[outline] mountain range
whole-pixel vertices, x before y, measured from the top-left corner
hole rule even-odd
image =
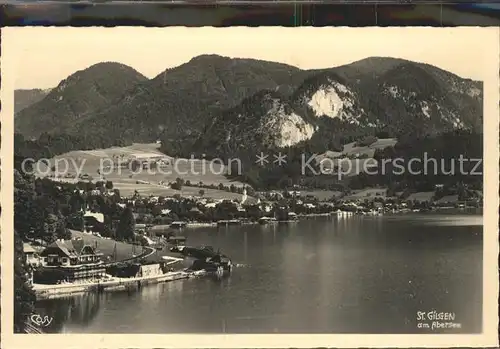
[[[190,152],[202,152],[215,156],[232,154],[261,147],[285,148],[307,143],[324,150],[332,150],[346,143],[368,135],[383,134],[393,137],[409,135],[433,135],[456,129],[482,131],[482,110],[483,86],[482,82],[462,78],[452,73],[430,65],[387,57],[371,57],[344,66],[315,70],[304,70],[285,64],[252,59],[229,58],[216,55],[201,55],[175,68],[168,69],[152,79],[148,79],[130,67],[114,62],[100,63],[72,74],[40,100],[28,105],[21,101],[20,92],[16,91],[16,104],[28,106],[16,109],[15,130],[27,138],[37,138],[45,134],[78,137],[90,148],[134,142],[149,142],[161,139],[163,150],[168,153],[184,155]]]
[[[51,89],[21,89],[15,90],[14,101],[15,99],[14,110],[15,115],[20,111],[40,101],[49,93]]]
[[[240,103],[237,107],[224,111],[216,117],[197,140],[194,148],[215,154],[233,154],[244,148],[259,146],[269,148],[285,148],[305,142],[316,145],[318,150],[341,150],[343,144],[354,141],[362,137],[382,133],[392,137],[433,135],[458,129],[481,131],[482,124],[482,83],[464,79],[432,66],[400,60],[372,58],[346,66],[314,73],[309,76],[287,97],[275,91],[263,90]]]

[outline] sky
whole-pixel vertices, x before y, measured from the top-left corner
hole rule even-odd
[[[73,73],[100,62],[113,61],[129,65],[150,79],[167,69],[180,65],[201,54],[216,54],[233,57],[262,59],[290,64],[303,69],[324,68],[338,66],[371,56],[384,56],[402,58],[434,65],[463,77],[484,81],[487,77],[486,58],[492,42],[499,39],[499,29],[466,27],[458,28],[322,28],[302,27],[298,28],[266,27],[253,28],[241,27],[219,28],[206,27],[198,28],[177,27],[163,28],[125,27],[109,28],[22,27],[2,29],[2,54],[6,53],[16,58],[14,89],[51,88]]]

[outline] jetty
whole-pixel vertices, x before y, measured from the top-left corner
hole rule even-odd
[[[49,299],[65,297],[77,294],[91,292],[99,292],[131,290],[137,290],[146,285],[155,284],[190,278],[199,275],[189,271],[178,271],[174,272],[168,272],[164,274],[158,275],[136,277],[124,278],[114,277],[97,281],[93,281],[77,283],[59,284],[33,284],[33,290],[37,299]]]
[[[231,219],[229,220],[221,220],[217,221],[217,225],[220,226],[226,226],[241,225],[241,220],[237,219]]]

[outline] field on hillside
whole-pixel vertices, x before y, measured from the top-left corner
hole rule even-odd
[[[383,149],[387,147],[394,146],[397,142],[397,138],[387,138],[385,139],[381,138],[376,141],[368,146],[354,146],[357,144],[354,142],[345,144],[343,149],[342,154],[348,156],[356,154],[366,154],[370,157],[373,157],[376,149]]]
[[[338,152],[328,151],[316,157],[316,162],[321,163],[325,172],[333,166],[337,168],[341,168],[341,175],[352,176],[357,175],[362,172],[365,172],[371,168],[376,166],[376,162],[373,157],[377,149],[382,149],[393,146],[397,143],[397,139],[393,138],[388,138],[386,139],[380,139],[368,146],[356,146],[356,142],[345,144],[342,152]],[[349,159],[346,157],[357,156],[367,156],[367,158],[359,159]]]
[[[421,192],[413,193],[408,196],[407,200],[414,201],[412,200],[421,201],[431,201],[431,200],[435,194],[435,192],[434,191],[430,191],[428,192]]]
[[[327,190],[302,190],[304,191],[300,191],[301,196],[309,196],[307,195],[313,196],[320,201],[327,201],[333,198],[334,197],[339,197],[343,194],[339,191]]]
[[[75,175],[76,173],[87,174],[96,181],[101,179],[98,171],[101,167],[102,179],[109,180],[113,182],[115,188],[124,196],[130,196],[137,190],[139,194],[147,196],[152,195],[172,196],[176,194],[183,196],[199,196],[199,190],[203,189],[205,197],[216,199],[241,199],[240,194],[213,189],[201,188],[197,186],[201,181],[204,185],[217,185],[221,183],[225,186],[234,185],[241,188],[244,184],[238,181],[232,181],[225,176],[226,169],[223,164],[210,162],[206,160],[175,159],[164,154],[159,151],[159,144],[153,143],[149,144],[135,144],[125,147],[114,147],[103,149],[69,152],[50,159],[49,167],[39,162],[39,177],[49,174],[50,167],[55,166],[58,173]],[[317,161],[325,158],[323,171],[327,172],[331,165],[342,169],[341,176],[354,176],[377,164],[372,158],[376,149],[381,149],[395,144],[397,139],[380,139],[370,145],[362,147],[355,147],[355,143],[346,144],[342,153],[332,152],[327,152],[317,157]],[[155,169],[143,169],[134,174],[129,167],[119,168],[113,165],[114,158],[120,156],[124,159],[138,158],[142,159],[153,158],[163,158],[168,164]],[[165,183],[174,182],[178,177],[196,186],[183,186],[181,190],[170,189]],[[357,155],[367,154],[368,158],[362,159],[332,159],[333,157]],[[76,179],[64,178],[63,181],[76,182]],[[334,172],[331,176],[338,176]],[[323,195],[319,195],[325,200]]]
[[[134,144],[127,147],[115,147],[103,149],[84,151],[73,151],[57,156],[50,160],[50,166],[58,166],[58,173],[81,174],[88,174],[95,181],[100,179],[98,172],[101,165],[103,169],[101,173],[105,179],[113,182],[115,188],[119,189],[123,195],[130,195],[136,190],[143,195],[160,195],[171,196],[177,194],[188,196],[198,195],[200,188],[184,186],[181,190],[174,190],[158,183],[163,182],[174,182],[178,177],[193,184],[201,183],[208,185],[212,184],[228,186],[232,184],[243,187],[243,183],[230,180],[224,176],[225,170],[224,165],[217,163],[211,163],[205,160],[175,160],[159,151],[159,144]],[[139,158],[158,157],[169,160],[172,164],[156,169],[144,169],[134,175],[129,168],[105,168],[112,165],[113,157],[121,155],[127,158],[135,157]],[[240,198],[241,195],[213,189],[203,189],[206,197],[211,197],[215,199],[228,198]],[[50,169],[45,165],[40,163],[38,176],[43,176]],[[68,181],[76,181],[69,179],[64,179]]]
[[[349,200],[356,200],[373,199],[377,197],[380,198],[385,198],[386,196],[387,189],[385,188],[379,189],[381,188],[376,188],[378,189],[366,189],[353,191],[350,195],[344,197],[344,199]]]

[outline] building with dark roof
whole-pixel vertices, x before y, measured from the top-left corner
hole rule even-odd
[[[40,257],[42,258],[43,274],[55,282],[64,280],[69,282],[73,282],[79,280],[91,278],[98,278],[104,276],[105,272],[105,266],[101,259],[102,253],[98,252],[95,248],[81,240],[56,240],[40,253]],[[57,278],[53,277],[57,274]]]
[[[85,244],[83,240],[56,240],[43,251],[40,255],[42,258],[42,262],[44,266],[74,266],[84,264],[99,263],[101,260],[102,253],[97,252],[92,246]]]

